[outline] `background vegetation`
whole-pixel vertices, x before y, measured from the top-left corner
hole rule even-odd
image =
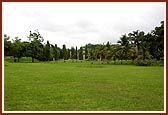
[[[123,60],[126,60],[125,64],[127,64],[127,60],[132,60],[132,64],[140,65],[142,66],[147,65],[151,65],[156,64],[157,61],[165,59],[164,58],[164,22],[162,21],[160,26],[151,31],[151,32],[146,34],[142,31],[137,30],[125,35],[121,36],[118,42],[112,45],[109,41],[105,44],[92,44],[90,43],[80,47],[79,49],[76,47],[66,48],[66,47],[65,43],[62,48],[57,47],[57,44],[50,44],[49,40],[47,43],[43,43],[44,40],[38,30],[37,30],[33,32],[30,31],[29,36],[28,34],[29,41],[23,41],[18,37],[11,41],[9,36],[5,34],[4,37],[4,53],[5,57],[8,57],[13,56],[14,58],[13,62],[20,62],[21,57],[30,57],[32,58],[32,62],[34,62],[34,60],[45,61],[56,61],[62,59],[65,63],[67,59],[78,60],[90,60],[88,61],[98,60],[109,63],[109,62],[113,61],[114,65],[116,62],[116,60],[120,60],[120,63],[123,64]]]

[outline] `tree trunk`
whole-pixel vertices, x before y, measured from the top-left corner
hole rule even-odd
[[[14,62],[16,62],[16,59],[14,57]]]
[[[91,61],[91,64],[93,64],[93,61]]]
[[[34,64],[34,58],[32,56],[32,61]]]
[[[19,59],[18,57],[18,61],[19,63]]]

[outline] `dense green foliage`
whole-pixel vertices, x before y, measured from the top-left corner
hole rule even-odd
[[[63,61],[50,62],[36,63],[10,63],[5,60],[4,69],[4,107],[5,111],[92,111],[158,111],[163,111],[164,107],[164,67],[156,66],[146,67],[130,65],[121,65],[103,64],[99,61],[92,64],[86,61],[81,62],[77,62],[66,61],[66,63]]]
[[[152,65],[154,61],[152,60],[159,60],[164,59],[164,22],[162,21],[160,26],[151,31],[152,32],[146,34],[142,31],[138,30],[128,34],[123,35],[117,43],[118,44],[111,44],[109,41],[105,44],[92,44],[90,43],[80,47],[80,49],[72,47],[67,49],[65,43],[62,48],[57,47],[57,44],[54,45],[49,43],[47,40],[47,44],[43,44],[43,38],[39,32],[38,30],[34,31],[33,34],[30,30],[30,33],[28,37],[29,38],[29,42],[22,42],[20,41],[22,40],[17,37],[13,42],[10,41],[10,37],[6,35],[4,35],[4,51],[5,56],[12,56],[18,58],[18,62],[21,57],[32,57],[32,62],[34,62],[34,59],[38,59],[40,61],[51,61],[55,60],[64,59],[64,61],[70,59],[75,59],[84,60],[84,59],[93,61],[94,60],[99,60],[108,62],[112,60],[115,62],[117,60],[121,60],[121,65],[123,62],[123,60],[130,60],[137,65]]]

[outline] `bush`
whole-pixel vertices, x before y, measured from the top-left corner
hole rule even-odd
[[[150,60],[144,59],[146,60],[136,60],[136,62],[135,62],[137,66],[148,66],[152,65],[152,61]]]
[[[21,59],[20,57],[20,62],[18,63],[32,63],[32,58],[30,57],[22,57]],[[11,62],[9,63],[14,63],[18,62],[17,59],[18,58],[14,58],[13,57],[9,58],[4,58],[4,61]],[[35,59],[35,62],[39,62],[39,60]]]
[[[140,59],[136,59],[134,63],[135,65],[140,66],[164,66],[164,61],[159,61],[155,59],[146,59],[144,60]]]
[[[141,55],[137,55],[139,56],[135,59],[135,64],[138,66],[148,66],[152,65],[157,62],[156,60],[152,60],[150,55],[149,54],[148,58],[144,59],[145,58]]]

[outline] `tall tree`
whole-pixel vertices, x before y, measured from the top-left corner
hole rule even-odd
[[[73,47],[71,47],[71,59],[76,59],[76,57],[75,48]]]
[[[142,36],[141,42],[140,51],[139,51],[142,56],[143,61],[144,60],[147,59],[151,59],[151,55],[148,53],[150,53],[149,50],[150,46],[150,42],[148,41],[146,36],[144,36],[143,38]]]
[[[67,52],[67,59],[70,59],[70,49],[68,47]]]
[[[77,63],[78,55],[78,50],[76,45],[75,56],[76,61]]]
[[[111,45],[109,41],[108,41],[105,47],[105,55],[107,56],[105,56],[108,63],[109,63],[109,59],[110,61],[112,57]]]
[[[10,40],[10,36],[7,36],[7,34],[4,34],[4,56],[11,56],[12,54],[11,50],[12,50],[11,46],[12,48],[12,44]]]
[[[79,60],[83,60],[83,47],[80,47],[79,52]]]
[[[60,53],[58,49],[57,45],[56,43],[54,47],[53,45],[54,53],[53,51],[54,55],[55,60],[58,60],[59,58]]]
[[[48,61],[50,60],[50,44],[48,40],[47,43],[45,47],[45,60]]]
[[[117,57],[120,61],[121,59],[121,64],[122,64],[122,60],[123,60],[125,56],[124,53],[125,53],[124,50],[124,46],[122,46],[120,45],[117,50]]]
[[[86,44],[85,47],[85,59],[88,59],[88,49]]]
[[[118,52],[117,52],[119,48],[120,45],[116,44],[117,45],[113,45],[111,46],[112,58],[114,62],[114,65],[116,63],[117,55]]]
[[[55,49],[54,45],[51,44],[50,51],[50,57],[53,62],[55,60],[54,53]]]
[[[132,45],[131,43],[130,48],[128,51],[129,60],[130,58],[132,60],[132,64],[137,57],[137,52],[135,47],[133,43]]]
[[[136,45],[137,51],[141,50],[140,49],[141,41],[142,40],[144,36],[144,32],[142,31],[136,30],[138,31],[133,31],[133,32],[128,34],[128,35],[130,39],[131,43]]]
[[[62,49],[63,53],[63,58],[65,63],[65,60],[67,60],[67,52],[66,45],[64,44]]]
[[[160,58],[164,57],[164,21],[161,21],[161,26],[157,27],[155,27],[155,28],[152,32],[152,33],[154,36],[154,40],[156,44],[155,45],[155,53],[154,54],[155,58],[159,60]]]
[[[128,37],[125,35],[123,35],[118,42],[118,44],[119,42],[121,46],[120,49],[121,50],[123,51],[120,51],[120,54],[123,54],[120,56],[122,56],[121,59],[123,59],[127,60],[128,58],[128,52],[130,47],[128,46],[130,46],[129,43],[129,37]],[[121,52],[122,52],[123,53],[121,53]],[[127,62],[126,61],[126,63],[127,63]]]
[[[24,41],[23,43],[22,41],[23,51],[24,54],[22,55],[25,57],[31,57],[31,54],[30,43],[26,41]]]
[[[103,45],[97,45],[96,49],[98,50],[98,54],[100,61],[103,61],[105,57],[105,53],[104,50],[105,46]]]
[[[41,53],[42,52],[43,44],[42,46],[43,38],[40,34],[38,30],[35,30],[32,34],[31,30],[30,33],[28,37],[29,38],[31,51],[32,62],[34,62],[34,59],[37,59]]]
[[[59,59],[64,59],[63,52],[63,50],[61,48],[57,47],[59,54]]]
[[[20,39],[17,37],[16,36],[14,41],[13,39],[12,50],[13,56],[18,58],[18,63],[19,61],[19,60],[23,55],[23,48],[22,44],[21,39]]]

